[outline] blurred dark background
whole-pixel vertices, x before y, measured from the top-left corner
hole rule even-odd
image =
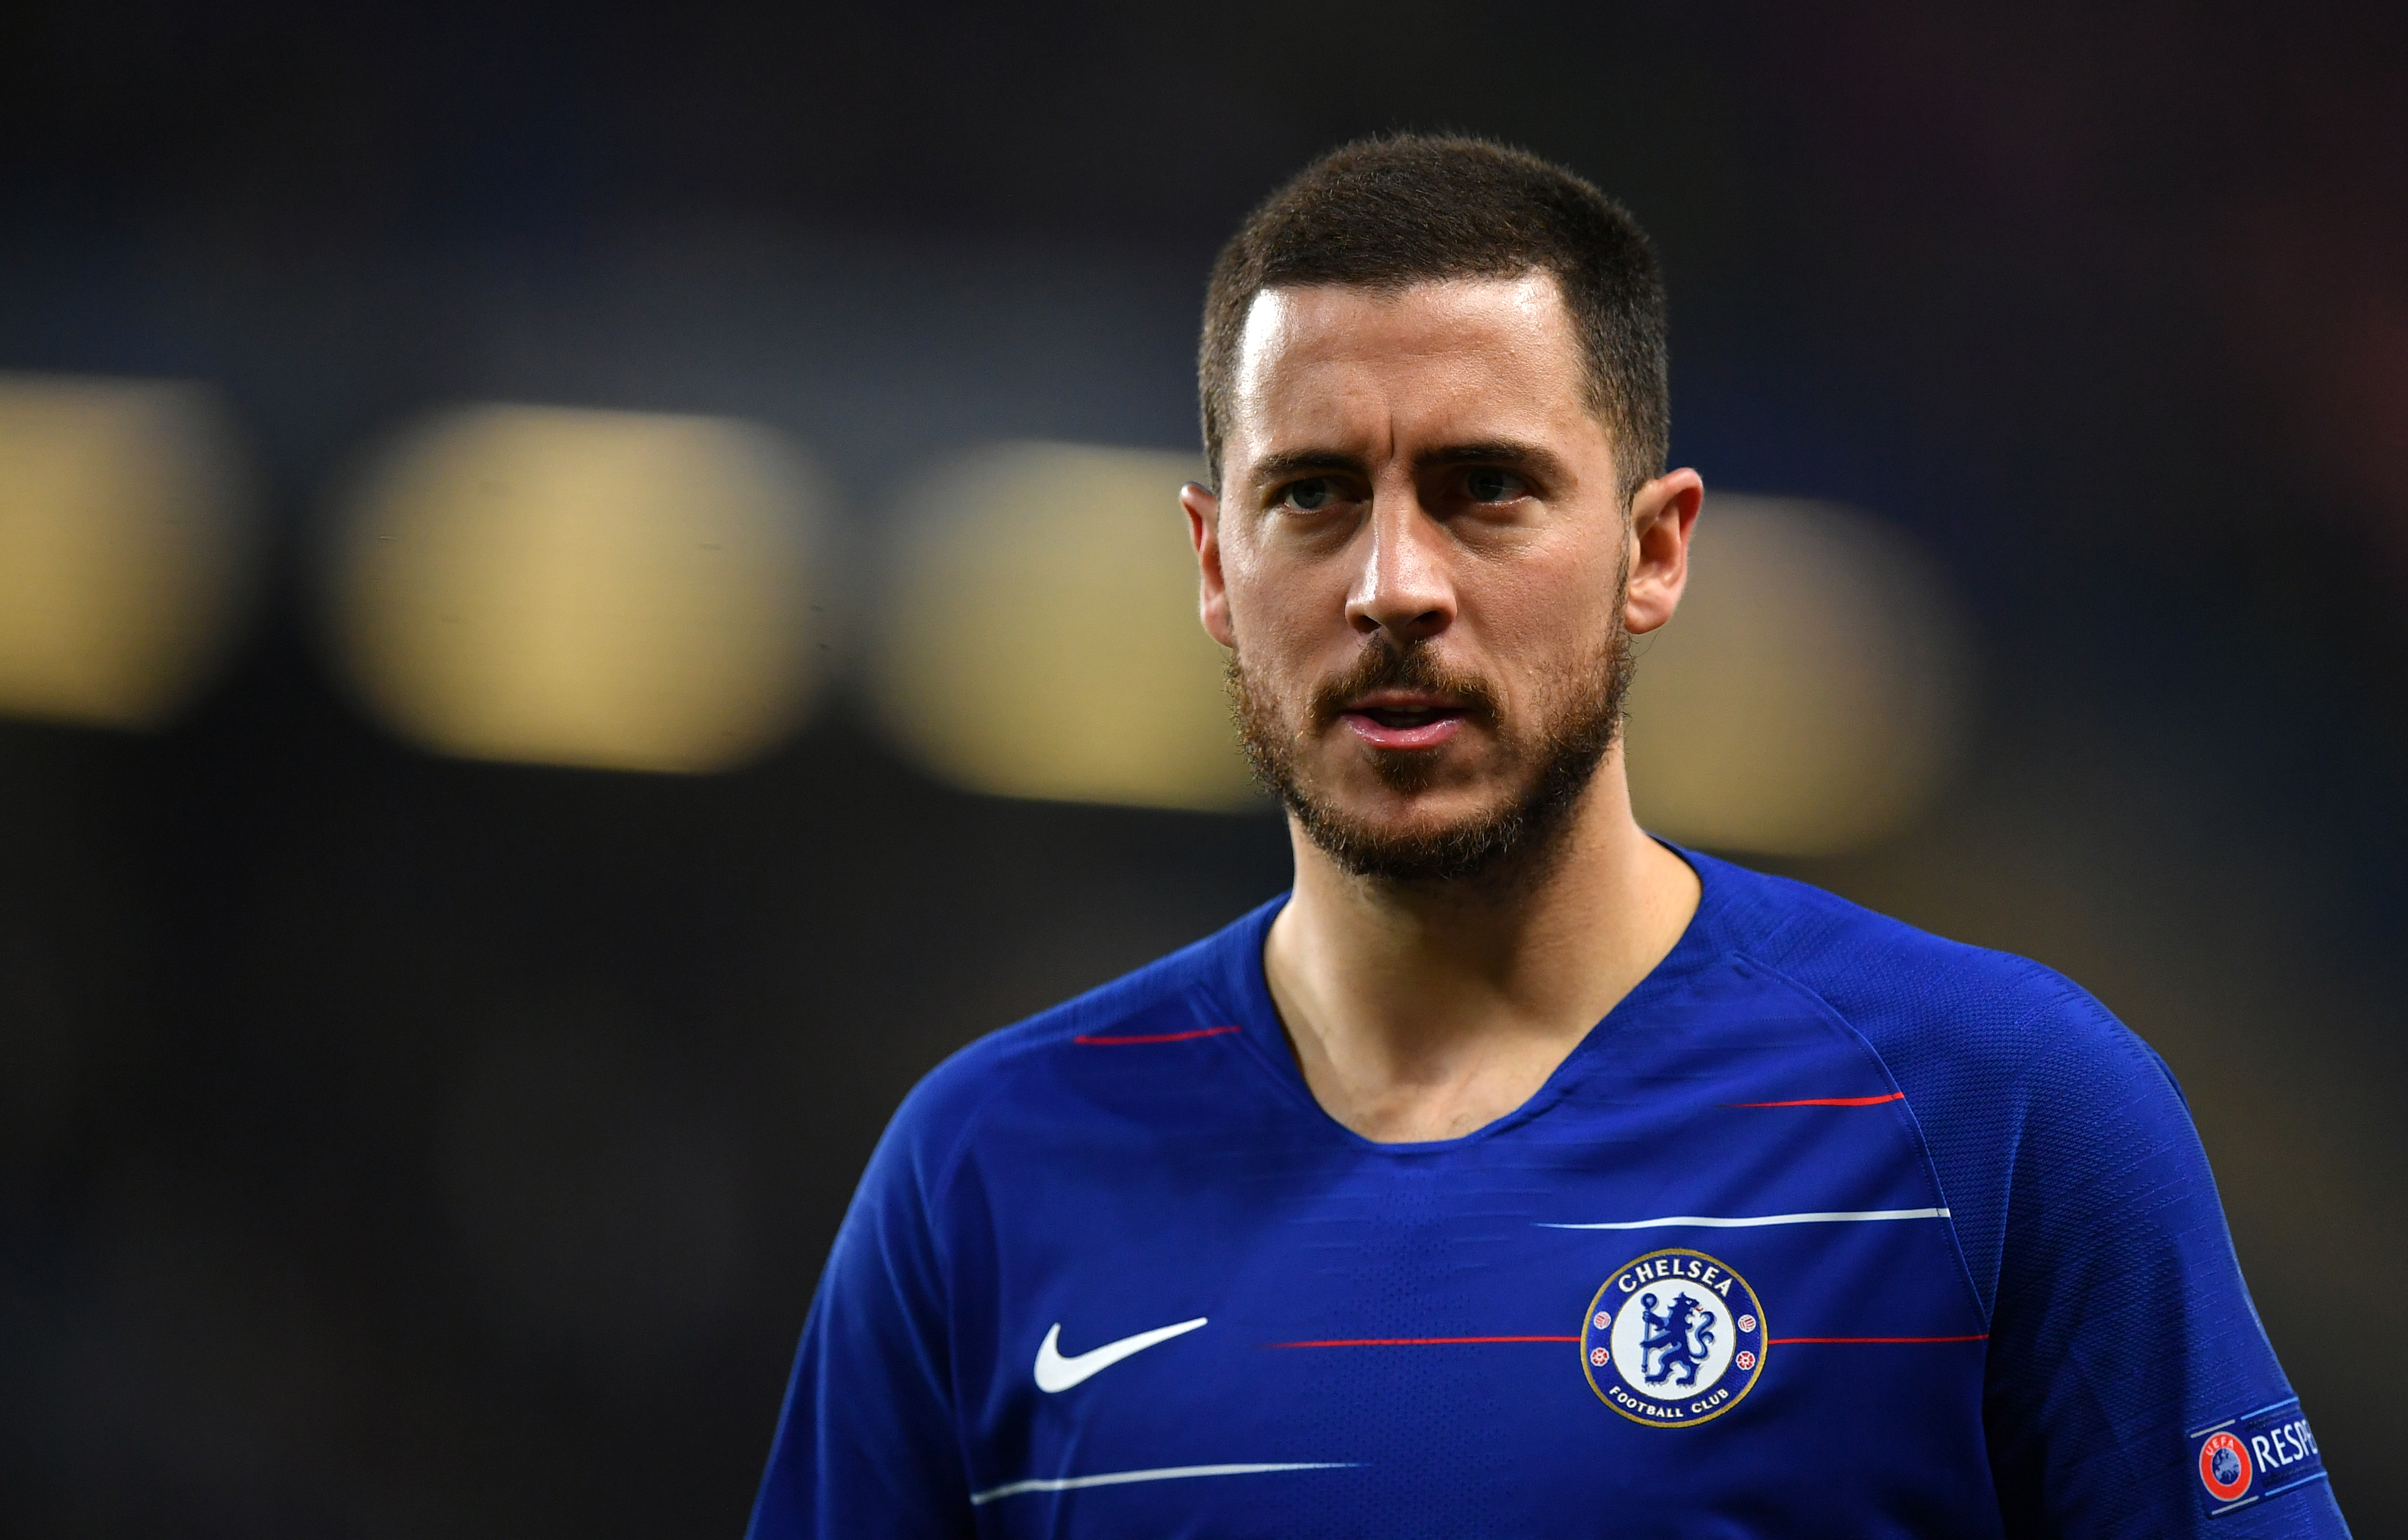
[[[333,684],[303,578],[341,467],[401,419],[464,399],[735,414],[778,426],[816,452],[839,527],[866,540],[903,478],[954,445],[1017,436],[1178,450],[1193,446],[1191,333],[1211,253],[1248,206],[1319,149],[1385,127],[1464,127],[1563,159],[1628,203],[1657,237],[1674,294],[1675,456],[1718,488],[1843,500],[1907,532],[1944,565],[1971,614],[1983,688],[1970,752],[1929,812],[1870,848],[1772,864],[1951,935],[2032,954],[2086,983],[2172,1062],[2216,1163],[2243,1262],[2359,1533],[2408,1527],[2408,1498],[2379,1474],[2408,1433],[2391,1290],[2406,1270],[2408,988],[2408,25],[2397,7],[1431,5],[570,7],[20,0],[0,24],[0,370],[209,381],[239,420],[269,521],[268,575],[238,647],[179,720],[152,734],[0,722],[0,1529],[13,1535],[731,1535],[740,1531],[815,1275],[861,1162],[901,1092],[952,1048],[1215,927],[1284,885],[1285,840],[1275,820],[977,797],[899,759],[840,688],[774,753],[723,776],[661,776],[446,761],[398,743]]]

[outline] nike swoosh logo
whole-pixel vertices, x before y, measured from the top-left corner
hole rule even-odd
[[[1058,1351],[1059,1322],[1051,1327],[1039,1349],[1034,1367],[1035,1382],[1042,1392],[1054,1393],[1075,1387],[1098,1372],[1149,1348],[1206,1325],[1208,1318],[1200,1318],[1137,1333],[1068,1358]]]

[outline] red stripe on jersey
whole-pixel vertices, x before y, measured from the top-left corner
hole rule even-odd
[[[1583,1339],[1576,1335],[1494,1335],[1375,1339],[1333,1339],[1268,1344],[1264,1346],[1282,1348],[1301,1348],[1526,1343],[1578,1343]]]
[[[1881,1096],[1817,1098],[1726,1105],[1730,1107],[1748,1108],[1765,1108],[1808,1106],[1862,1106],[1878,1105],[1903,1099],[1903,1091],[1894,1091]]]
[[[1969,1342],[1988,1340],[1988,1333],[1969,1335],[1848,1337],[1825,1336],[1768,1339],[1767,1345],[1803,1344],[1938,1344]]]
[[[1240,1025],[1224,1025],[1159,1034],[1094,1035],[1083,1034],[1073,1037],[1074,1044],[1087,1046],[1121,1046],[1171,1043],[1212,1036],[1242,1030]]]

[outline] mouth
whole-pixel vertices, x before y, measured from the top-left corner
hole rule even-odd
[[[1349,704],[1339,712],[1340,719],[1364,744],[1376,749],[1412,751],[1436,749],[1456,735],[1469,713],[1468,708],[1437,699],[1375,696]]]

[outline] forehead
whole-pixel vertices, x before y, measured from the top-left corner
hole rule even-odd
[[[1231,447],[1268,452],[1297,437],[1353,441],[1383,429],[1398,438],[1523,438],[1602,432],[1586,405],[1585,372],[1571,320],[1553,276],[1536,272],[1517,278],[1435,280],[1391,291],[1333,285],[1268,289],[1254,297],[1240,335],[1230,397]]]

